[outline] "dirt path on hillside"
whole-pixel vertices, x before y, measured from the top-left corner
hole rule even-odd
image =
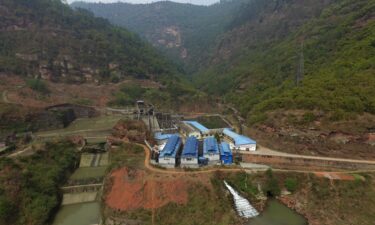
[[[282,152],[277,151],[258,145],[257,151],[253,152],[243,152],[243,154],[247,154],[266,155],[279,156],[296,158],[307,159],[316,159],[321,160],[336,161],[341,162],[360,163],[375,164],[375,161],[371,160],[348,159],[344,158],[327,157],[319,156],[299,155]]]

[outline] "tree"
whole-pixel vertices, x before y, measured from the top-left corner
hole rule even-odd
[[[295,192],[298,186],[298,182],[297,179],[293,178],[288,178],[284,181],[284,185],[287,190],[291,192]]]

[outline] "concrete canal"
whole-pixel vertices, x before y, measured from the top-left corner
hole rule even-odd
[[[307,223],[306,219],[302,216],[281,203],[276,200],[269,200],[266,209],[258,216],[251,219],[250,220],[247,224],[248,225],[307,225]]]
[[[62,206],[57,215],[53,224],[54,225],[89,225],[100,224],[101,217],[100,210],[100,203],[98,202],[87,202],[85,203],[81,203],[69,205]]]
[[[63,199],[61,207],[54,220],[53,225],[95,225],[101,223],[100,198],[102,187],[103,178],[109,162],[109,157],[107,152],[103,153],[84,153],[81,155],[80,166],[70,178],[66,186],[62,187],[63,194]]]

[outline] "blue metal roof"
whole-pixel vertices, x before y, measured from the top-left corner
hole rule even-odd
[[[205,139],[204,138],[203,147],[204,154],[209,154],[207,153],[215,154],[219,154],[219,150],[217,140],[213,137],[209,137]]]
[[[154,138],[157,140],[163,140],[168,139],[174,135],[179,135],[175,133],[176,134],[162,134],[161,132],[157,132],[154,134]]]
[[[196,121],[184,121],[184,122],[189,124],[193,126],[201,132],[203,132],[204,133],[209,131],[210,130],[198,122]]]
[[[225,128],[223,132],[226,135],[230,137],[234,140],[234,143],[236,146],[241,145],[252,144],[256,144],[256,141],[253,140],[248,137],[238,134],[227,128]]]
[[[220,147],[221,155],[232,155],[232,152],[231,152],[229,144],[225,142],[221,142]]]
[[[181,139],[180,137],[176,135],[172,135],[168,140],[162,151],[160,152],[159,157],[175,157],[179,148],[181,145]]]
[[[198,157],[198,139],[197,141],[196,137],[190,136],[192,137],[188,137],[185,143],[182,153],[181,157]]]

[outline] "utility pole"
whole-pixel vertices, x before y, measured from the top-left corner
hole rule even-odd
[[[300,86],[300,82],[303,80],[304,76],[304,55],[303,51],[304,45],[304,41],[302,40],[301,44],[301,48],[299,56],[299,64],[296,76],[296,85],[299,86]]]

